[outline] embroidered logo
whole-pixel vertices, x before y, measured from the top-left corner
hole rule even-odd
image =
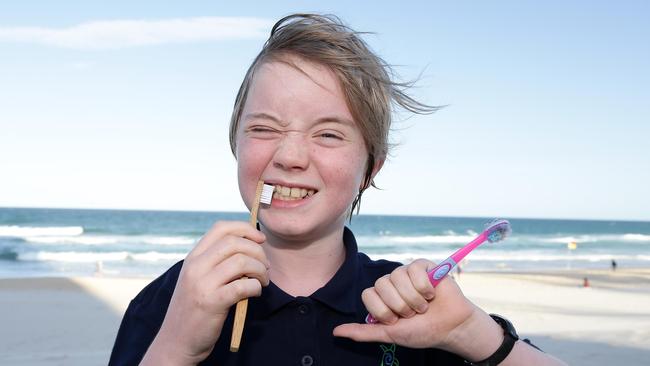
[[[388,347],[384,345],[379,345],[383,352],[382,359],[380,366],[399,366],[399,361],[398,361],[395,356],[396,346],[397,345],[393,344]]]

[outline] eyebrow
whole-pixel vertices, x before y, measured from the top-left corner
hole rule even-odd
[[[315,124],[317,124],[329,122],[339,123],[351,127],[355,127],[356,125],[353,121],[346,118],[341,118],[334,116],[330,116],[332,117],[325,117],[317,119]]]
[[[352,120],[346,118],[342,118],[335,116],[327,116],[319,118],[315,121],[314,125],[330,122],[338,123],[352,127],[356,126]],[[269,114],[262,112],[257,112],[253,113],[249,113],[244,116],[244,120],[255,119],[265,119],[270,120],[282,126],[287,126],[288,124]]]
[[[287,124],[281,121],[275,117],[266,113],[260,112],[256,112],[258,113],[249,113],[245,115],[243,119],[245,120],[254,119],[265,119],[273,121],[283,126],[286,126]]]

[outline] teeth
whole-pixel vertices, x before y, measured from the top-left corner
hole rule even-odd
[[[274,191],[273,198],[277,199],[290,200],[295,200],[304,198],[308,196],[312,196],[315,192],[314,190],[309,190],[305,188],[294,187],[290,187],[275,185]]]

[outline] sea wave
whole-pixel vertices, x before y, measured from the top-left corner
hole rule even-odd
[[[473,233],[465,235],[430,235],[408,236],[393,236],[387,235],[383,236],[358,236],[358,242],[364,246],[371,246],[391,244],[462,244],[467,243],[475,238],[477,234]]]
[[[623,237],[624,240],[629,241],[643,241],[650,242],[650,235],[640,234],[624,234]]]
[[[143,243],[158,245],[189,245],[194,244],[197,240],[197,238],[184,236],[156,236],[152,237],[147,237],[142,239]]]
[[[589,254],[579,255],[567,254],[537,253],[533,254],[524,252],[520,253],[508,253],[504,252],[496,253],[478,253],[472,253],[472,256],[465,259],[466,262],[478,261],[491,262],[557,262],[563,264],[570,261],[595,262],[608,262],[615,258],[620,261],[628,260],[639,261],[646,261],[650,262],[650,256],[646,255],[630,254]],[[450,253],[427,253],[405,252],[401,253],[375,254],[368,253],[369,257],[374,260],[384,259],[397,262],[405,263],[409,263],[419,258],[425,258],[436,262],[444,260]]]
[[[64,262],[91,263],[101,261],[106,262],[127,261],[131,260],[138,261],[177,261],[183,259],[187,253],[163,253],[157,252],[133,253],[125,251],[113,252],[55,252],[39,251],[35,252],[18,253],[17,260],[22,261],[47,261]]]
[[[26,237],[49,236],[75,236],[82,235],[84,231],[83,227],[79,226],[64,226],[42,227],[20,226],[0,226],[0,236],[9,237]]]
[[[118,239],[116,237],[106,236],[43,236],[41,237],[28,237],[24,238],[25,241],[33,243],[46,244],[77,244],[94,245],[113,244],[118,242]]]
[[[525,234],[519,235],[515,233],[506,240],[511,243],[520,243],[561,244],[565,245],[570,242],[583,243],[624,242],[632,244],[639,244],[650,243],[650,235],[634,233],[618,234],[592,234],[570,235],[545,235]],[[361,246],[368,247],[383,246],[393,244],[409,244],[413,245],[426,244],[441,244],[445,245],[454,244],[466,244],[475,238],[478,234],[469,231],[467,234],[439,235],[397,235],[393,236],[389,235],[366,235],[357,237]]]
[[[537,239],[542,242],[551,243],[558,243],[565,244],[570,242],[583,243],[594,243],[606,241],[607,242],[650,242],[650,235],[630,233],[625,234],[606,234],[584,235],[550,237],[541,237]]]
[[[130,236],[110,235],[106,236],[96,235],[83,235],[81,236],[51,236],[29,237],[25,237],[24,240],[31,243],[46,244],[67,244],[90,245],[103,245],[120,243],[125,244],[134,244],[157,245],[165,246],[170,245],[192,245],[197,239],[185,236]]]

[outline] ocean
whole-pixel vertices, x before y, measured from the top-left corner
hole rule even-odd
[[[104,276],[150,277],[159,275],[174,263],[184,258],[199,238],[218,220],[248,220],[248,213],[61,209],[0,208],[0,277],[81,276],[93,275],[100,266]],[[511,219],[504,217],[511,221],[513,234],[503,242],[483,245],[469,255],[463,265],[465,271],[538,271],[573,268],[609,268],[614,259],[620,268],[637,267],[650,268],[650,222],[565,220]],[[361,215],[354,217],[350,226],[355,233],[360,250],[374,259],[385,259],[407,263],[416,258],[425,258],[436,261],[442,260],[475,237],[492,218]],[[568,242],[577,242],[574,251],[568,248]]]

